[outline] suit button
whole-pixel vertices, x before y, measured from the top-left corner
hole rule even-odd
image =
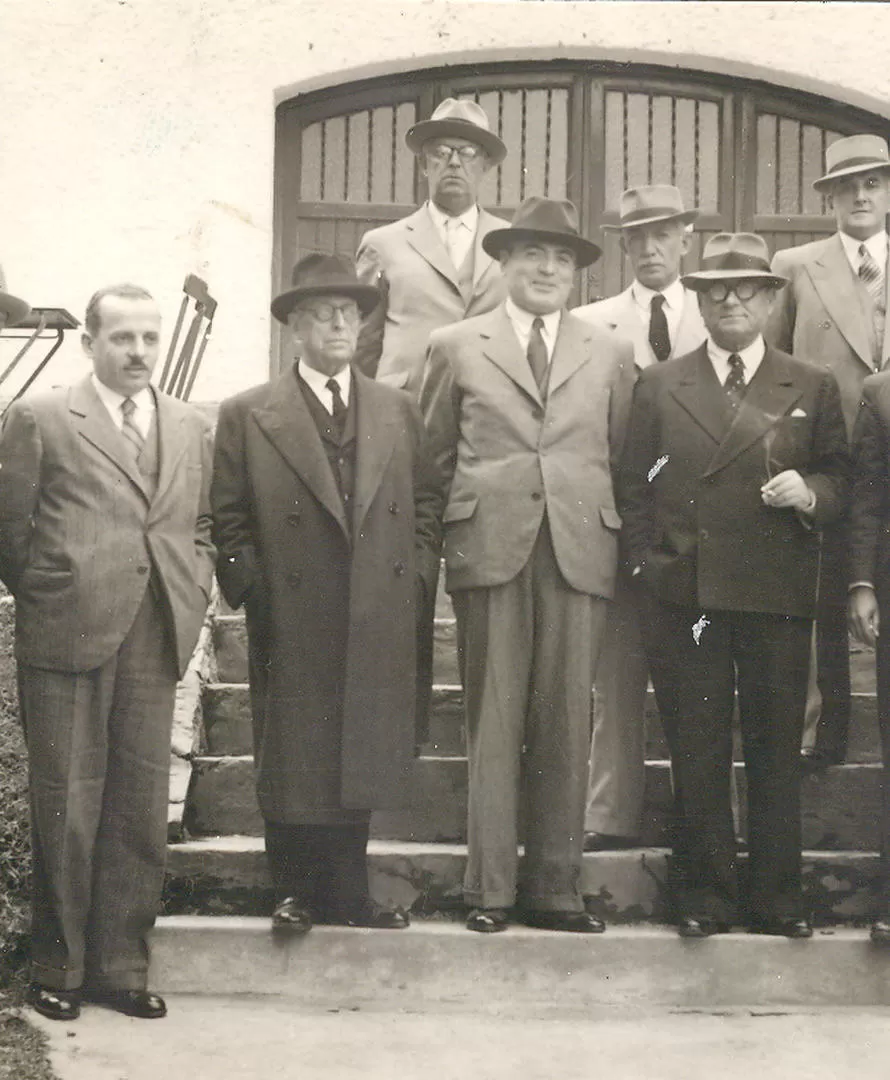
[[[532,409],[532,418],[537,421],[542,420],[544,416],[544,412],[542,408],[538,406],[534,406]]]
[[[393,566],[394,572],[396,576],[403,576],[407,568],[404,562],[398,560]]]
[[[142,565],[137,568],[137,572],[141,575],[146,575],[149,571],[149,566]]]
[[[534,501],[541,501],[542,497],[542,492],[535,492],[531,493],[531,499]]]
[[[819,327],[826,330],[831,328],[832,324],[830,321],[822,321]]]
[[[287,515],[285,519],[288,525],[296,526],[300,523],[301,516],[299,512],[292,512]]]
[[[301,583],[302,577],[302,572],[298,570],[287,573],[286,578],[287,582],[292,585],[297,586]]]
[[[388,511],[392,514],[397,514],[399,509],[397,503],[393,501],[388,505]]]

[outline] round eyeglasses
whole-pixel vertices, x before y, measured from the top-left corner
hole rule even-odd
[[[359,318],[359,307],[353,300],[347,303],[337,305],[325,302],[301,306],[300,310],[310,314],[320,322],[327,323],[332,321],[336,313],[340,314],[345,322],[356,322]]]
[[[708,287],[705,291],[710,300],[716,303],[723,303],[731,293],[735,294],[739,301],[744,302],[749,301],[764,287],[758,282],[747,280],[739,281],[717,282]]]
[[[460,160],[465,163],[475,161],[483,152],[479,147],[472,145],[453,146],[442,143],[424,146],[424,151],[431,157],[441,162],[446,163],[450,161],[453,154],[457,154]]]

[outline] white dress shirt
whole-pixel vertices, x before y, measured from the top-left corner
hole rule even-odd
[[[762,336],[758,336],[751,344],[737,353],[742,360],[744,368],[744,383],[748,385],[759,367],[765,354],[765,343]],[[720,347],[708,335],[707,342],[707,352],[721,386],[724,385],[730,372],[729,358],[733,353]]]
[[[451,255],[456,270],[461,266],[474,242],[478,224],[478,206],[474,204],[462,214],[453,217],[445,213],[430,200],[427,205],[430,216],[444,247]]]
[[[131,397],[135,407],[132,417],[134,423],[145,439],[148,437],[156,407],[154,395],[150,387],[145,387]],[[95,373],[91,373],[91,380],[94,388],[118,430],[122,430],[124,417],[121,408],[122,403],[126,400],[127,395],[123,395],[107,386],[99,380]]]
[[[304,380],[325,409],[329,414],[333,415],[333,395],[325,383],[332,377],[337,382],[344,405],[348,407],[351,385],[351,368],[347,365],[333,376],[327,375],[311,367],[302,359],[298,359],[297,364],[298,375]]]
[[[863,242],[843,232],[839,232],[840,239],[854,275],[858,278],[860,265],[862,261],[859,251],[860,247],[863,243],[882,273],[886,272],[888,253],[888,233],[882,229]]]
[[[653,297],[657,295],[663,296],[665,300],[663,307],[672,346],[674,345],[683,313],[683,307],[686,300],[686,292],[680,280],[676,280],[659,293],[647,287],[635,279],[631,286],[631,291],[638,313],[643,324],[648,329],[651,318],[651,302]]]
[[[523,354],[527,354],[530,335],[534,319],[539,317],[517,306],[510,297],[506,298],[505,305],[506,311],[519,341]],[[540,317],[543,323],[542,334],[547,351],[548,365],[552,358],[560,323],[561,309]]]

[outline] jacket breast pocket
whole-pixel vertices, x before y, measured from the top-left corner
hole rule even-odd
[[[477,509],[478,501],[478,497],[472,497],[468,499],[462,499],[451,502],[448,504],[443,515],[443,524],[447,525],[452,523],[469,520],[473,515]]]

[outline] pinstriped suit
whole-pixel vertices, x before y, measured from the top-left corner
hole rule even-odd
[[[54,989],[74,990],[85,982],[111,989],[144,989],[147,967],[145,936],[153,921],[163,879],[171,717],[177,677],[188,663],[205,613],[213,568],[208,501],[211,442],[209,423],[194,408],[157,393],[156,430],[160,468],[153,497],[129,447],[88,379],[71,388],[19,401],[8,411],[0,437],[0,575],[16,599],[16,655],[19,665],[20,701],[30,762],[34,864],[32,951],[36,982]]]

